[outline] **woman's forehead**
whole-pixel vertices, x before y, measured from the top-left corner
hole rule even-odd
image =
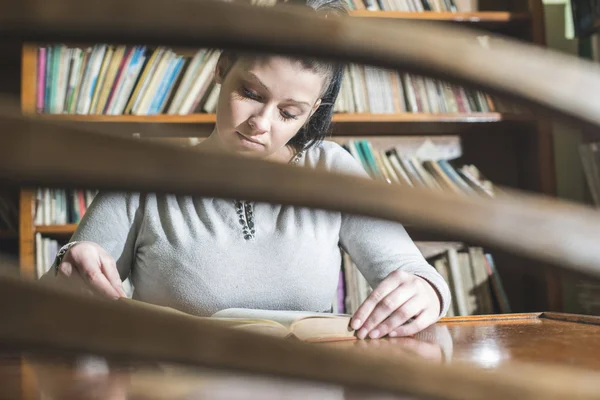
[[[308,67],[306,67],[300,59],[278,55],[244,55],[238,59],[240,67],[247,71],[258,70],[271,67],[283,68],[293,70],[293,71],[304,70],[309,73],[318,74],[317,72]]]
[[[296,92],[300,91],[307,96],[313,101],[318,98],[324,83],[324,77],[320,74],[313,70],[304,66],[301,61],[291,58],[280,56],[262,56],[258,57],[246,57],[238,60],[238,70],[241,76],[253,80],[257,80],[268,89],[272,91],[285,91],[292,90]]]

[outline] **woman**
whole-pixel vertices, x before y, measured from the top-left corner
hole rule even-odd
[[[120,282],[130,275],[134,288],[133,298],[204,316],[229,307],[318,311],[328,311],[338,282],[340,260],[339,245],[349,253],[374,290],[353,316],[351,324],[360,339],[412,335],[433,323],[448,310],[450,298],[449,288],[443,279],[424,259],[401,225],[387,221],[327,211],[235,200],[135,193],[100,193],[89,208],[69,244],[59,251],[53,272],[60,281],[78,281],[97,294],[113,298],[125,295]],[[270,56],[254,56],[223,53],[216,67],[216,81],[221,85],[215,130],[201,145],[206,149],[237,153],[276,162],[368,176],[358,162],[339,145],[322,140],[330,125],[334,104],[340,88],[343,66],[312,60]],[[343,14],[343,0],[309,0],[308,6],[320,13]]]

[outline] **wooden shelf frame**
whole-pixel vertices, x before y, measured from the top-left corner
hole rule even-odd
[[[556,177],[554,171],[553,146],[549,123],[529,115],[501,113],[445,114],[335,114],[333,130],[338,139],[348,136],[370,136],[374,140],[379,136],[386,136],[386,141],[394,136],[444,134],[459,135],[465,144],[466,162],[492,169],[487,177],[504,186],[512,185],[553,196],[556,192]],[[170,133],[167,138],[188,137],[203,137],[215,122],[214,114],[132,116],[78,115],[35,115],[35,75],[38,43],[24,44],[22,57],[21,100],[22,112],[28,116],[70,123],[106,123],[97,125],[99,130],[130,134],[140,132],[150,138],[160,138],[163,133]],[[432,12],[410,13],[383,11],[351,11],[350,16],[361,18],[378,18],[391,23],[395,20],[438,21],[461,24],[466,26],[494,32],[501,32],[545,47],[545,31],[542,0],[486,0],[486,3],[493,3],[499,11],[485,11],[469,13]],[[22,189],[20,201],[21,210],[19,247],[22,276],[35,277],[35,232],[50,235],[71,235],[75,226],[33,226],[32,214],[34,192],[30,189]],[[515,309],[560,311],[561,296],[558,276],[549,274],[534,277],[539,284],[540,302],[533,304],[523,301],[530,288],[517,283],[512,293],[524,306]],[[530,280],[531,262],[507,255],[498,258],[498,264],[509,263],[511,267],[501,279],[508,282],[522,281],[526,274]],[[411,230],[419,240],[425,239],[415,230]]]
[[[339,113],[334,115],[333,123],[432,123],[493,123],[506,121],[511,122],[533,122],[532,116],[527,114],[488,112],[474,112],[472,113],[399,113],[391,114],[351,113]],[[47,120],[82,122],[103,122],[107,123],[124,122],[151,123],[162,123],[169,124],[173,123],[186,124],[206,124],[211,125],[216,122],[216,115],[199,113],[183,115],[168,115],[164,114],[148,115],[103,115],[47,114],[26,114],[32,118]]]
[[[34,233],[41,233],[47,235],[72,235],[75,231],[78,225],[79,224],[66,224],[62,225],[40,225],[34,226]]]
[[[434,11],[418,12],[384,11],[352,10],[348,13],[353,17],[372,18],[401,19],[431,21],[444,21],[462,23],[490,24],[505,24],[514,22],[527,23],[531,21],[531,13],[527,12],[488,11],[466,12],[432,12]]]

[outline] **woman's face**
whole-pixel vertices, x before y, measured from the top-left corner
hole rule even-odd
[[[290,152],[286,145],[305,123],[320,104],[320,96],[324,82],[324,78],[293,60],[276,56],[252,59],[239,58],[222,79],[222,71],[226,71],[229,61],[222,58],[217,67],[216,80],[221,86],[217,109],[216,130],[213,134],[221,147],[226,150],[255,157],[283,161],[289,158]]]

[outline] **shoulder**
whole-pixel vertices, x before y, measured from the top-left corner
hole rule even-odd
[[[102,206],[110,207],[120,205],[126,205],[139,204],[139,203],[143,196],[136,192],[108,191],[101,190],[96,193],[92,202],[95,207]]]
[[[100,212],[113,213],[125,212],[129,215],[135,214],[139,209],[143,208],[148,199],[156,195],[153,194],[147,194],[135,192],[101,190],[99,190],[95,195],[86,212],[91,211],[95,213],[102,213]]]
[[[318,169],[324,169],[332,172],[353,174],[361,176],[368,177],[367,173],[360,162],[353,157],[344,147],[335,142],[326,140],[306,151],[304,165],[311,168]]]

